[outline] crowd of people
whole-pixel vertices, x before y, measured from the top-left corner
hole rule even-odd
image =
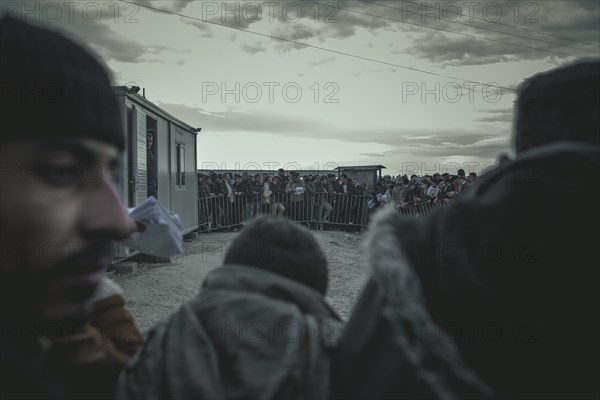
[[[271,214],[275,216],[284,216],[292,220],[302,222],[316,222],[319,228],[331,224],[366,225],[375,210],[389,205],[402,214],[410,214],[418,204],[444,205],[456,198],[470,185],[476,181],[478,175],[472,171],[467,177],[463,168],[459,169],[456,176],[448,173],[408,177],[407,175],[392,177],[388,175],[379,178],[374,186],[343,174],[311,175],[300,176],[297,172],[279,169],[276,175],[264,173],[251,176],[247,171],[240,174],[212,172],[198,175],[201,222],[210,222],[211,227],[237,230],[236,226],[245,224],[248,220],[258,215]]]
[[[275,208],[275,215],[253,218],[233,239],[222,264],[198,283],[200,293],[142,337],[126,306],[126,294],[103,273],[110,263],[112,242],[129,238],[140,226],[130,218],[114,184],[115,167],[125,146],[124,126],[106,68],[86,49],[61,34],[5,16],[0,21],[0,69],[2,85],[0,223],[0,398],[53,399],[119,398],[124,399],[243,399],[538,398],[596,398],[600,397],[599,222],[600,187],[592,183],[600,180],[600,62],[580,61],[526,79],[515,107],[514,146],[517,157],[500,165],[501,172],[477,178],[435,176],[400,179],[409,195],[402,195],[402,205],[436,192],[431,201],[461,198],[425,218],[402,218],[389,208],[375,212],[364,246],[369,278],[348,320],[343,322],[326,300],[329,277],[328,261],[312,233],[301,225],[276,216],[288,212],[285,202]],[[79,88],[93,85],[100,95],[92,101],[77,90],[68,97],[34,98],[22,91],[36,85],[53,88],[75,82]],[[206,190],[230,201],[249,188],[218,176]],[[307,191],[298,174],[291,174],[284,189],[292,205]],[[68,175],[57,181],[42,173],[52,165]],[[387,182],[378,189],[386,199],[401,183]],[[345,195],[355,182],[336,177]],[[86,179],[87,167],[101,170],[97,179]],[[254,179],[258,194],[265,188],[260,176]]]

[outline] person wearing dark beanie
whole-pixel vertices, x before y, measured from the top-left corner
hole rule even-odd
[[[407,219],[385,210],[375,216],[366,239],[368,262],[373,272],[348,321],[332,364],[332,399],[427,398],[529,399],[600,398],[600,317],[600,250],[600,189],[596,182],[600,180],[599,112],[600,108],[600,62],[579,62],[536,75],[526,80],[515,107],[515,144],[517,156],[480,177],[450,205],[419,219]]]
[[[343,326],[340,319],[324,300],[328,279],[327,264],[325,256],[311,232],[294,223],[271,216],[257,217],[234,238],[224,258],[224,265],[215,269],[207,276],[197,297],[185,305],[166,321],[153,329],[141,350],[131,360],[122,372],[117,389],[117,397],[123,399],[167,398],[278,399],[326,399],[329,395],[330,362]]]
[[[520,86],[517,103],[515,107],[514,144],[517,154],[542,145],[561,141],[580,142],[600,146],[600,87],[600,61],[588,61],[573,64],[535,75],[525,80]]]
[[[120,151],[125,147],[123,125],[116,97],[110,85],[110,77],[105,67],[88,50],[57,32],[29,24],[11,17],[4,17],[0,20],[1,48],[0,69],[2,78],[1,87],[2,117],[0,121],[1,143],[33,139],[90,138],[115,145]]]
[[[0,189],[0,336],[0,398],[112,398],[119,371],[141,343],[141,336],[124,304],[121,289],[103,274],[111,259],[112,241],[127,238],[136,228],[123,205],[114,183],[114,169],[124,145],[123,122],[116,99],[111,92],[109,75],[101,63],[86,49],[57,32],[5,16],[0,21],[0,155],[1,180]]]
[[[265,216],[254,220],[241,230],[233,241],[227,251],[224,260],[224,264],[238,264],[251,266],[269,271],[299,282],[312,288],[325,295],[328,284],[328,270],[326,258],[314,236],[305,228],[289,221],[269,216]]]

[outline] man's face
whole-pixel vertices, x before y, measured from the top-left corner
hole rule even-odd
[[[239,177],[236,177],[235,181],[237,184],[241,184],[242,180],[241,176],[237,176]]]
[[[224,180],[228,182],[230,179],[230,178],[229,174],[224,174],[223,176]]]
[[[67,140],[35,141],[1,144],[0,155],[2,164],[0,216],[0,239],[2,243],[2,259],[1,266],[3,299],[8,287],[12,302],[19,304],[38,318],[49,320],[81,319],[87,311],[86,301],[99,283],[101,274],[111,260],[111,241],[127,238],[136,228],[122,204],[113,180],[118,161],[118,150],[115,146],[91,139],[71,139]]]
[[[147,135],[147,149],[151,149],[153,144],[154,139],[153,136],[154,135]]]

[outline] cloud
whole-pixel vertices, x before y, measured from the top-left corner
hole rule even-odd
[[[159,103],[159,106],[186,122],[194,126],[204,127],[206,132],[219,132],[227,134],[243,132],[265,133],[288,137],[319,139],[324,137],[358,143],[376,143],[393,146],[394,150],[386,153],[386,157],[401,154],[410,154],[412,158],[441,158],[449,155],[466,156],[472,155],[484,158],[494,159],[500,152],[509,150],[510,127],[493,132],[486,128],[486,133],[473,130],[450,131],[446,129],[414,131],[408,132],[401,128],[373,129],[366,132],[362,130],[358,131],[339,130],[326,121],[315,119],[310,119],[258,110],[247,112],[232,109],[224,112],[213,112],[181,104]]]
[[[319,66],[332,61],[336,59],[335,55],[331,57],[327,58],[314,62],[309,62],[309,65],[314,66]]]
[[[496,123],[496,122],[508,124],[512,124],[513,120],[513,108],[503,108],[505,109],[491,110],[483,110],[479,112],[489,115],[478,118],[474,120],[475,122]]]
[[[404,52],[443,66],[479,65],[522,60],[540,60],[550,58],[567,59],[598,55],[599,48],[533,32],[534,31],[594,43],[598,43],[598,22],[600,7],[597,3],[581,1],[565,2],[546,2],[516,3],[509,1],[493,2],[495,8],[502,10],[502,17],[497,24],[489,23],[495,19],[483,12],[488,2],[477,3],[479,8],[475,7],[472,14],[480,19],[469,20],[468,16],[454,16],[463,26],[443,19],[437,21],[429,17],[427,24],[422,23],[420,17],[414,16],[406,20],[419,25],[426,25],[430,28],[412,25],[399,25],[403,31],[417,34],[412,45]],[[439,31],[439,29],[454,31],[462,35]],[[515,7],[519,8],[520,13],[515,12]],[[519,27],[527,29],[527,31],[516,29]],[[564,46],[576,47],[581,49],[568,48]],[[514,18],[520,20],[515,25]]]
[[[503,62],[516,61],[524,59],[536,59],[547,57],[548,52],[542,56],[529,49],[524,49],[498,43],[493,43],[480,39],[465,37],[449,37],[449,35],[438,32],[427,32],[414,44],[404,52],[429,61],[435,64],[443,66],[453,66],[480,65]]]
[[[181,18],[181,21],[186,24],[190,25],[200,30],[201,32],[200,36],[203,37],[210,38],[214,36],[212,31],[211,28],[210,24],[206,23],[206,22],[194,20],[187,18]]]
[[[378,152],[374,153],[374,152],[367,153],[363,153],[359,154],[359,155],[363,156],[381,158],[391,157],[395,156],[394,152],[392,151],[388,151],[384,152]]]
[[[86,43],[99,53],[106,62],[113,60],[115,61],[128,63],[149,62],[164,62],[162,58],[156,58],[152,57],[171,49],[167,46],[155,45],[143,45],[138,42],[120,35],[113,31],[109,25],[102,23],[89,24],[87,23],[70,25],[71,31],[81,38],[86,38]]]
[[[322,125],[322,122],[308,120],[304,118],[299,118],[270,111],[252,111],[251,113],[233,109],[223,112],[212,112],[202,109],[181,104],[163,103],[156,103],[161,107],[187,123],[194,126],[204,127],[206,131],[219,132],[245,132],[270,133],[287,136],[294,136],[298,137],[304,130],[315,131]]]
[[[133,3],[144,6],[148,6],[159,9],[172,12],[180,12],[184,10],[188,5],[195,0],[137,0],[133,0]]]
[[[170,48],[165,46],[144,44],[115,32],[111,26],[116,18],[114,8],[109,8],[117,5],[111,3],[87,1],[88,2],[52,2],[53,12],[61,18],[56,21],[44,19],[44,13],[32,13],[33,22],[24,14],[25,19],[30,22],[40,24],[50,29],[56,30],[96,52],[105,62],[114,61],[127,63],[148,62],[165,62],[154,57]],[[40,10],[40,1],[21,1],[21,10]],[[117,16],[123,22],[129,18],[133,20],[137,17],[120,9],[122,13]],[[83,11],[85,6],[92,6],[87,8]]]
[[[372,31],[390,26],[388,22],[382,19],[350,13],[341,9],[363,10],[371,6],[362,2],[330,1],[317,5],[311,1],[285,0],[276,2],[254,2],[252,7],[247,6],[241,2],[230,4],[216,1],[214,6],[198,8],[193,16],[218,24],[236,28],[255,30],[252,25],[266,26],[271,35],[295,41],[304,41],[316,38],[321,42],[333,39],[347,39],[357,34],[357,28],[362,28]],[[305,47],[291,43],[279,42],[274,47],[281,52],[286,52],[296,49],[301,49]],[[205,23],[184,18],[185,22],[199,29],[205,30],[209,29]]]
[[[404,38],[411,43],[408,47],[392,52],[398,54],[409,54],[443,67],[450,66],[481,65],[523,60],[541,60],[551,58],[555,64],[575,57],[598,56],[598,48],[536,33],[531,30],[587,42],[598,43],[599,3],[582,0],[575,0],[567,2],[517,2],[506,0],[477,2],[472,11],[464,3],[452,2],[455,8],[427,3],[439,18],[435,19],[430,16],[423,22],[420,8],[414,13],[407,13],[405,9],[416,6],[423,7],[420,3],[381,2],[376,4],[359,1],[330,1],[318,5],[309,1],[287,0],[270,3],[253,3],[259,6],[246,7],[245,3],[230,3],[215,2],[216,10],[205,16],[204,2],[202,8],[186,7],[194,1],[182,1],[154,1],[150,3],[160,8],[175,12],[185,10],[191,15],[231,27],[259,31],[265,33],[264,29],[255,29],[253,24],[265,29],[271,35],[295,41],[306,42],[317,40],[322,43],[335,39],[342,40],[351,38],[366,30],[377,35],[378,31],[403,32]],[[298,44],[287,42],[277,42],[271,45],[277,51],[283,53],[307,48]],[[211,29],[208,24],[183,18],[184,22],[202,30],[204,36],[211,36]],[[242,50],[255,54],[257,47],[241,44]],[[499,24],[494,23],[496,10],[501,10]],[[451,13],[457,6],[461,7],[462,16]],[[580,51],[563,45],[581,47]],[[271,42],[265,42],[265,52]],[[542,40],[550,43],[539,42],[528,38]],[[458,33],[441,32],[440,29]],[[471,14],[478,19],[470,19]]]
[[[241,45],[242,50],[249,53],[254,54],[261,52],[265,52],[267,49],[265,45],[258,41],[257,41],[252,44],[249,44],[245,43]]]
[[[392,168],[398,168],[406,163],[440,169],[444,166],[454,165],[458,162],[470,161],[481,167],[491,164],[499,154],[510,152],[510,128],[493,130],[488,127],[480,131],[473,129],[459,130],[437,129],[408,131],[402,128],[379,128],[351,131],[338,129],[327,121],[314,118],[310,119],[266,111],[256,110],[249,112],[233,109],[222,112],[211,112],[201,108],[192,107],[182,104],[157,103],[160,107],[193,126],[203,127],[203,134],[215,135],[235,142],[239,135],[266,134],[304,143],[301,139],[318,140],[336,140],[348,144],[364,145],[367,151],[355,153],[358,158],[354,160],[346,159],[347,155],[332,153],[331,160],[337,162],[343,158],[346,165],[359,164],[383,164]],[[214,158],[229,161],[229,151],[225,148],[215,148],[213,152]],[[286,147],[277,152],[280,157],[294,159],[294,149]],[[256,143],[261,149],[263,143]],[[381,147],[384,151],[376,151]]]

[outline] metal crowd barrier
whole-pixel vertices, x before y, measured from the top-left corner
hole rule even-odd
[[[311,229],[320,230],[326,225],[335,225],[354,226],[359,229],[368,225],[368,219],[367,196],[357,195],[317,193],[312,194],[305,193],[274,193],[267,197],[262,194],[250,195],[225,195],[199,196],[198,203],[198,212],[200,229],[205,231],[228,230],[237,228],[256,216],[267,214],[286,218],[305,225]]]
[[[270,214],[291,220],[306,225],[309,229],[320,230],[327,226],[339,226],[354,227],[360,229],[367,227],[371,216],[374,210],[369,210],[367,203],[370,197],[363,195],[351,195],[340,193],[331,194],[321,192],[313,194],[305,193],[274,193],[267,197],[262,194],[250,195],[226,195],[200,196],[198,200],[198,212],[200,229],[205,231],[226,230],[236,229],[258,215]],[[415,217],[424,216],[447,204],[444,203],[432,203],[428,201],[411,204],[404,207],[394,207],[398,215]]]
[[[396,207],[396,211],[398,215],[405,216],[418,217],[423,216],[429,214],[439,208],[446,206],[448,204],[443,202],[439,202],[433,203],[429,201],[420,202],[411,204],[404,207]]]

